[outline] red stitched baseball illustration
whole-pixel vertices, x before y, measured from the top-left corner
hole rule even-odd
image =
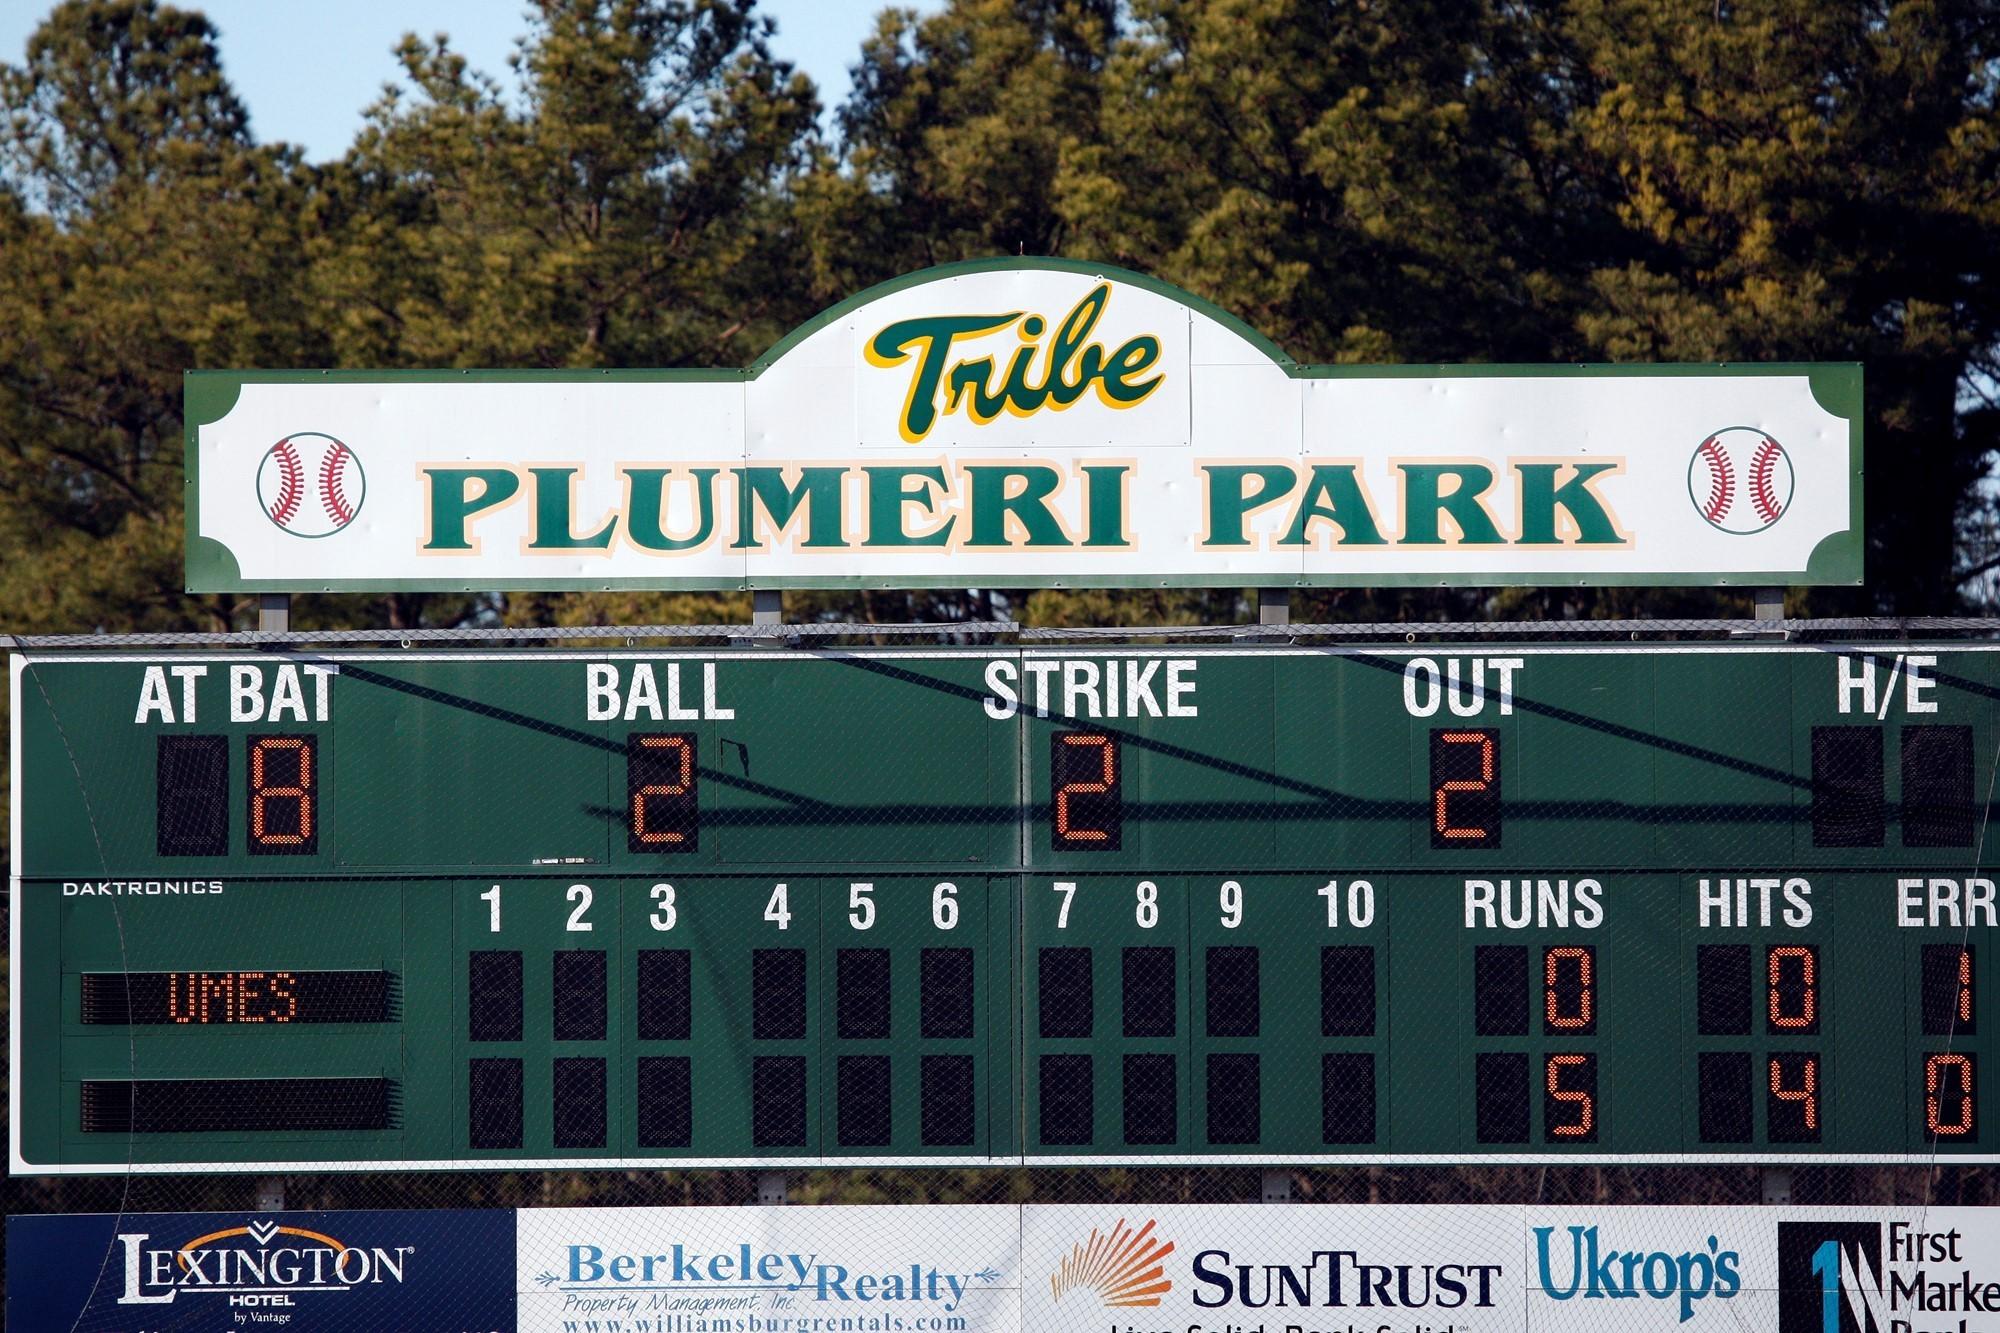
[[[343,467],[349,452],[344,444],[336,440],[323,461],[320,474],[320,493],[327,513],[337,527],[343,527],[355,517],[345,499],[342,476]]]
[[[1751,495],[1754,508],[1767,525],[1775,522],[1782,512],[1783,504],[1777,497],[1773,488],[1773,475],[1778,461],[1782,459],[1783,452],[1776,442],[1767,438],[1754,452],[1751,469]]]
[[[280,440],[269,448],[259,466],[255,481],[259,501],[275,526],[290,534],[310,538],[330,536],[348,527],[357,517],[365,500],[366,480],[358,455],[343,441],[325,433],[302,430]]]
[[[1796,480],[1792,460],[1781,443],[1758,427],[1733,426],[1711,432],[1695,449],[1688,464],[1688,491],[1690,500],[1703,519],[1718,530],[1734,535],[1749,535],[1763,531],[1780,520],[1791,504]]]
[[[1727,513],[1733,497],[1734,485],[1733,471],[1717,440],[1711,436],[1700,447],[1700,452],[1708,461],[1710,469],[1710,497],[1703,514],[1712,522],[1719,523]]]
[[[297,514],[303,494],[303,468],[296,449],[288,438],[274,446],[272,452],[280,470],[278,496],[270,511],[272,519],[281,527],[288,526]]]

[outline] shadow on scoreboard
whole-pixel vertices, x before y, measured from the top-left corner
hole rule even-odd
[[[1430,815],[1429,801],[1360,797],[1248,763],[1210,754],[1100,720],[1076,720],[1077,724],[1133,750],[1159,755],[1304,800],[1149,801],[1125,797],[1125,818],[1155,822],[1200,821],[1306,822],[1331,818],[1380,821],[1426,820]],[[780,803],[781,809],[703,811],[703,823],[715,826],[800,827],[824,826],[1013,824],[1033,817],[1033,809],[1017,804],[875,806],[829,802],[705,764],[698,769],[702,780]],[[1508,798],[1509,820],[1620,821],[1651,825],[1802,824],[1812,820],[1811,808],[1788,799],[1757,802],[1638,803],[1616,800],[1524,800]],[[1800,792],[1814,789],[1811,777],[1516,693],[1513,709]],[[623,741],[341,661],[342,677],[622,757]],[[985,691],[908,669],[890,659],[828,655],[821,660],[982,706]],[[1932,672],[1935,683],[1988,699],[2000,699],[2000,688],[1946,672]],[[1357,665],[1401,676],[1405,665],[1399,659],[1348,650],[1326,649]],[[605,804],[584,806],[588,815],[618,826],[627,818],[624,809]],[[2000,803],[1990,803],[1980,813],[2000,813]],[[1850,655],[1852,651],[1827,645],[1829,654]]]

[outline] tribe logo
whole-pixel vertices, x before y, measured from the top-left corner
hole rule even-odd
[[[1690,499],[1706,521],[1723,532],[1742,536],[1762,531],[1776,523],[1791,504],[1796,481],[1791,460],[1780,442],[1754,427],[1736,426],[1714,432],[1697,447],[1689,463],[1688,483]]]
[[[313,538],[329,536],[347,527],[358,514],[366,494],[365,477],[358,457],[342,440],[317,432],[299,432],[278,441],[263,456],[256,479],[258,497],[268,517],[282,530],[297,536]]]
[[[1053,1299],[1059,1304],[1071,1290],[1094,1290],[1105,1307],[1158,1307],[1164,1294],[1172,1290],[1172,1281],[1164,1275],[1163,1260],[1174,1252],[1174,1243],[1153,1237],[1155,1223],[1150,1220],[1134,1232],[1121,1217],[1108,1234],[1093,1228],[1087,1240],[1075,1245],[1050,1278]]]
[[[174,1247],[151,1246],[149,1234],[122,1234],[117,1237],[124,1250],[124,1279],[120,1305],[171,1304],[181,1295],[227,1295],[231,1305],[290,1305],[297,1294],[401,1283],[414,1246],[350,1246],[327,1234],[255,1218],[245,1225],[214,1231]]]
[[[1005,413],[1024,418],[1045,409],[1063,411],[1091,391],[1110,409],[1137,407],[1165,381],[1164,373],[1146,376],[1163,355],[1160,337],[1149,334],[1134,336],[1110,351],[1090,336],[1109,303],[1111,284],[1099,283],[1062,318],[1051,335],[1045,317],[1027,312],[917,317],[892,323],[873,336],[863,350],[869,365],[887,369],[915,359],[898,428],[905,442],[918,443],[934,428],[939,415],[938,398],[942,390],[945,415],[964,409],[975,424],[984,425]],[[996,358],[993,353],[952,359],[953,344],[1001,334],[1011,328],[1019,339],[996,383]]]

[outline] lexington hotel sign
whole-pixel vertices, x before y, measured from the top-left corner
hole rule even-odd
[[[188,587],[194,592],[353,589],[1184,586],[1835,583],[1861,580],[1861,373],[1858,364],[1302,367],[1236,318],[1143,275],[1067,261],[1011,258],[927,270],[875,287],[821,314],[744,371],[191,371],[186,380]]]

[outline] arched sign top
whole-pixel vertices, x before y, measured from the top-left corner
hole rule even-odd
[[[1860,371],[1858,365],[1302,367],[1241,320],[1169,284],[1103,264],[1021,258],[946,265],[882,283],[820,313],[743,370],[194,372],[187,377],[188,585],[191,591],[984,586],[1208,586],[1827,583],[1860,581]]]
[[[783,358],[790,350],[832,323],[837,323],[856,311],[903,292],[998,274],[1015,275],[1034,273],[1066,274],[1149,294],[1185,307],[1191,317],[1208,320],[1223,334],[1233,334],[1278,367],[1292,371],[1298,366],[1274,341],[1226,309],[1161,279],[1116,266],[1046,256],[1025,256],[963,261],[929,267],[880,282],[840,301],[791,331],[745,368],[753,377]]]

